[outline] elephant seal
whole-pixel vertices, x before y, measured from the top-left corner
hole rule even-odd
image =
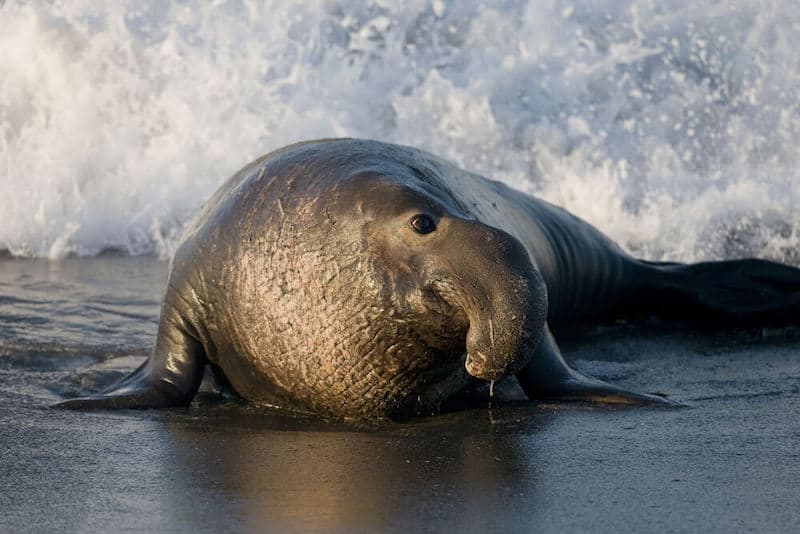
[[[66,408],[154,408],[189,404],[209,363],[217,378],[246,400],[344,418],[375,419],[395,417],[447,399],[480,380],[494,381],[514,374],[530,399],[580,400],[596,402],[673,404],[662,396],[633,392],[578,373],[565,364],[549,325],[651,314],[677,318],[748,322],[795,318],[800,298],[800,270],[758,259],[688,265],[646,262],[632,258],[593,227],[557,207],[457,167],[422,150],[367,140],[339,139],[298,143],[268,154],[240,170],[213,195],[187,229],[173,258],[154,351],[135,372],[103,393],[62,402]]]

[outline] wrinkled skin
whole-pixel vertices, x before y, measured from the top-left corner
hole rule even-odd
[[[681,294],[694,296],[695,286],[668,272],[675,265],[643,263],[626,255],[594,228],[553,206],[461,169],[417,149],[361,140],[327,140],[292,145],[257,160],[235,175],[210,199],[188,229],[173,260],[154,353],[136,372],[104,393],[61,404],[73,408],[140,408],[189,404],[209,363],[219,380],[247,400],[345,418],[378,419],[425,410],[480,380],[496,380],[515,374],[530,398],[610,402],[672,404],[661,397],[631,392],[579,374],[564,363],[547,323],[640,314],[644,298],[662,315],[681,314]]]

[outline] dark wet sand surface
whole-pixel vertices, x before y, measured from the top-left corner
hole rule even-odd
[[[150,259],[101,258],[60,262],[0,261],[0,532],[83,531],[258,531],[679,532],[795,532],[800,526],[800,330],[778,330],[697,334],[657,325],[603,329],[562,344],[577,368],[634,389],[665,392],[690,406],[684,409],[616,408],[522,402],[519,391],[506,385],[489,408],[470,409],[404,423],[363,428],[255,411],[207,393],[186,410],[101,413],[66,412],[44,408],[61,397],[98,387],[136,366],[152,343],[165,265]]]

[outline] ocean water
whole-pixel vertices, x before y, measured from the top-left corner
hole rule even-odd
[[[757,255],[800,266],[800,54],[800,13],[795,0],[689,2],[685,0],[468,1],[454,0],[206,1],[196,0],[46,1],[4,0],[0,10],[0,250],[21,257],[91,256],[109,250],[169,257],[185,223],[209,195],[234,171],[264,152],[298,140],[335,136],[368,137],[417,146],[561,205],[596,225],[634,254],[651,259],[691,261]]]

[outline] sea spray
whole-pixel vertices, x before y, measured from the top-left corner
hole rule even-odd
[[[700,4],[687,1],[578,2],[503,0],[477,3],[441,0],[289,2],[158,0],[99,3],[87,0],[47,3],[8,0],[0,5],[0,247],[20,256],[92,255],[111,247],[132,254],[170,256],[188,219],[227,176],[258,155],[296,140],[334,136],[361,136],[414,145],[561,205],[598,226],[630,251],[653,260],[702,260],[757,255],[800,265],[798,211],[800,196],[800,13],[794,0]]]

